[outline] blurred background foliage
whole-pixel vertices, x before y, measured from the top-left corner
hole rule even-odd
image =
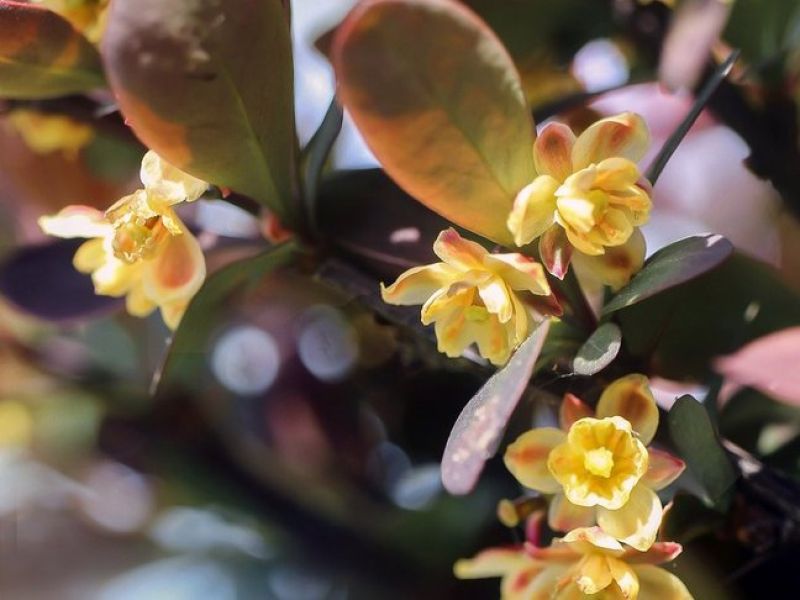
[[[183,213],[203,242],[212,275],[168,349],[169,333],[157,317],[143,322],[122,314],[116,301],[94,296],[90,282],[70,268],[76,243],[44,240],[35,219],[72,203],[104,207],[134,189],[143,147],[125,126],[107,93],[42,100],[5,99],[0,124],[0,375],[0,586],[3,598],[279,598],[487,598],[496,596],[496,581],[460,583],[450,575],[453,561],[488,545],[512,542],[511,533],[495,522],[496,501],[520,493],[498,460],[491,460],[475,493],[451,498],[441,487],[439,462],[453,422],[491,371],[470,359],[448,360],[439,355],[412,313],[377,305],[376,284],[431,258],[430,245],[444,221],[411,199],[382,173],[347,117],[318,183],[317,220],[327,254],[322,264],[291,244],[263,255],[263,224],[232,202],[202,201]],[[690,92],[713,68],[705,53],[722,59],[732,47],[742,49],[736,84],[724,82],[668,164],[655,191],[653,218],[645,229],[649,254],[685,235],[712,231],[730,238],[739,253],[722,268],[618,312],[626,358],[660,378],[662,397],[674,398],[677,388],[724,399],[717,421],[722,435],[783,474],[786,492],[800,476],[800,409],[750,388],[720,390],[713,360],[764,334],[800,323],[800,177],[800,6],[796,1],[468,0],[507,46],[520,72],[536,123],[556,115],[578,127],[605,113],[631,109],[645,115],[658,149],[693,104]],[[798,515],[789,517],[765,503],[757,487],[741,490],[728,514],[717,511],[688,494],[678,496],[666,524],[672,537],[687,547],[676,568],[697,598],[749,598],[769,580],[797,584]],[[325,54],[331,33],[354,1],[292,1],[296,127],[301,148],[310,142],[330,105],[335,83]],[[537,369],[552,376],[526,396],[508,428],[508,439],[531,425],[550,422],[566,383],[559,375],[559,360],[574,355],[584,338],[564,324],[554,329]],[[591,397],[614,376],[614,365],[596,379],[572,379],[569,387]],[[695,493],[698,485],[689,474],[678,484]]]

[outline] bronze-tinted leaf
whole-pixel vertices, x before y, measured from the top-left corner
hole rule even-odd
[[[534,136],[530,117],[518,75],[504,47],[484,23],[465,7],[449,0],[370,0],[360,3],[336,32],[332,51],[341,100],[387,173],[414,197],[449,220],[499,243],[513,243],[505,223],[516,193],[534,178],[532,143]]]
[[[279,0],[198,0],[177,3],[160,0],[117,0],[112,5],[102,49],[110,81],[124,116],[142,141],[170,162],[196,176],[251,197],[274,210],[285,224],[293,224],[292,190],[295,173],[295,157],[292,60],[289,29],[284,8]]]
[[[67,21],[55,13],[35,5],[0,0],[0,97],[15,99],[40,99],[85,92],[105,85],[99,54],[94,46]]]

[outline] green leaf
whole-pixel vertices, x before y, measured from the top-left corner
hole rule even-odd
[[[279,0],[194,0],[190,2],[166,2],[158,0],[112,2],[102,52],[111,84],[125,118],[142,141],[174,165],[213,184],[250,196],[275,212],[284,224],[295,226],[299,207],[293,206],[294,177],[296,173],[291,43],[285,10]]]
[[[343,122],[343,111],[334,96],[320,126],[304,149],[305,183],[304,189],[309,220],[313,229],[317,230],[317,198],[321,176],[329,155],[341,130]]]
[[[467,404],[457,419],[447,441],[441,465],[443,485],[451,494],[461,495],[469,493],[474,487],[486,461],[495,453],[509,419],[526,389],[549,330],[549,321],[544,321],[519,348],[506,366],[496,372]]]
[[[800,297],[783,283],[779,274],[765,264],[735,253],[721,266],[689,282],[643,300],[616,313],[616,319],[621,327],[626,351],[633,357],[644,362],[655,373],[667,378],[704,380],[711,375],[713,358],[736,351],[747,342],[780,329],[800,324]]]
[[[690,472],[698,481],[706,494],[706,501],[723,512],[727,509],[736,475],[729,459],[719,440],[705,409],[699,402],[689,395],[684,395],[676,400],[668,415],[668,421],[670,434],[681,458],[685,461]]]
[[[576,375],[590,376],[602,370],[612,362],[619,352],[621,345],[621,330],[616,324],[608,322],[598,327],[580,348],[573,361],[573,370]]]
[[[265,251],[255,256],[243,259],[227,265],[211,275],[191,301],[174,336],[166,357],[152,383],[152,392],[159,395],[163,390],[184,385],[190,387],[197,377],[197,373],[206,370],[206,351],[209,339],[218,323],[225,315],[224,307],[230,305],[233,298],[249,289],[268,273],[290,263],[298,255],[298,248],[290,242]]]
[[[641,271],[604,307],[602,313],[606,315],[625,307],[641,302],[664,291],[689,281],[717,267],[727,259],[733,251],[733,247],[728,240],[719,235],[708,234],[686,238],[661,249],[648,259]]]
[[[11,99],[41,99],[85,92],[105,85],[100,57],[95,47],[65,19],[53,12],[35,5],[0,0],[0,97]]]
[[[406,191],[446,219],[502,244],[514,243],[505,223],[516,194],[534,178],[532,153],[533,129],[519,77],[504,47],[484,23],[469,10],[456,2],[432,2],[424,0],[374,0],[360,3],[339,28],[332,47],[333,61],[339,84],[340,99],[385,170]]]

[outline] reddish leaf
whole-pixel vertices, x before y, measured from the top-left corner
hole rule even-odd
[[[527,387],[548,332],[550,321],[544,321],[519,348],[505,367],[495,373],[466,405],[456,421],[448,439],[442,460],[442,480],[446,489],[453,494],[461,495],[469,493],[474,487],[486,461],[495,453],[507,423]]]
[[[125,118],[144,143],[175,165],[200,178],[254,198],[276,212],[283,223],[293,225],[292,183],[295,172],[294,147],[293,79],[290,34],[285,11],[280,0],[195,0],[191,2],[166,2],[162,0],[118,0],[112,3],[102,47],[110,82]]]
[[[715,369],[730,380],[741,385],[753,387],[764,393],[790,404],[800,405],[800,350],[800,327],[792,327],[760,338],[748,344],[735,353],[715,360]]]
[[[486,25],[468,9],[450,0],[368,0],[359,4],[337,31],[331,52],[343,104],[350,112],[361,133],[390,176],[415,198],[451,221],[502,244],[514,243],[505,223],[516,193],[533,179],[532,124],[517,72],[504,47]]]
[[[42,99],[88,91],[105,85],[99,54],[94,46],[67,21],[55,13],[35,5],[0,0],[0,97],[15,99]]]

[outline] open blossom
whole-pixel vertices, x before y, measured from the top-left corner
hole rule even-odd
[[[523,485],[545,494],[553,494],[548,513],[548,523],[554,530],[563,531],[597,524],[609,535],[642,551],[651,546],[660,527],[663,509],[656,492],[675,480],[685,468],[684,462],[666,452],[647,447],[655,435],[658,424],[658,410],[645,376],[634,374],[616,380],[601,395],[595,414],[575,396],[567,394],[561,408],[561,428],[539,428],[526,432],[507,448],[504,459],[507,467]]]
[[[679,544],[671,542],[657,542],[645,553],[626,547],[597,527],[575,529],[560,539],[556,539],[550,547],[542,548],[529,543],[512,547],[486,549],[473,558],[458,561],[453,568],[456,576],[463,579],[474,578],[501,577],[501,600],[563,600],[585,598],[600,598],[614,600],[656,599],[661,600],[691,600],[692,596],[684,585],[675,575],[655,565],[671,561],[683,550]]]
[[[72,159],[76,158],[80,150],[89,144],[94,137],[94,130],[87,124],[63,115],[51,114],[28,108],[18,108],[9,112],[7,119],[11,126],[22,138],[27,146],[37,154],[48,154],[53,152],[60,151],[68,158]]]
[[[645,153],[649,144],[649,132],[641,117],[633,113],[624,113],[597,121],[576,138],[569,127],[560,123],[549,123],[534,142],[534,160],[538,176],[518,193],[507,223],[517,245],[522,246],[542,236],[554,238],[553,227],[562,229],[570,246],[585,257],[601,257],[609,249],[635,243],[637,256],[630,260],[630,269],[640,265],[645,252],[640,237],[632,240],[637,228],[648,220],[651,204],[649,185],[643,180],[636,163]]]
[[[464,239],[454,229],[447,229],[438,236],[433,249],[442,262],[413,268],[403,274],[391,285],[381,289],[384,301],[392,304],[405,305],[422,304],[421,318],[424,325],[434,323],[439,350],[451,357],[460,356],[469,345],[476,342],[480,354],[495,364],[504,364],[514,349],[530,334],[534,321],[530,306],[520,297],[520,292],[549,297],[551,293],[541,264],[519,254],[491,254],[478,244]]]
[[[123,198],[104,213],[88,206],[69,206],[54,216],[40,218],[39,224],[47,234],[64,238],[89,238],[78,249],[73,260],[76,269],[91,276],[97,294],[119,297],[125,296],[128,313],[144,318],[158,307],[166,324],[171,328],[176,328],[189,302],[203,283],[206,272],[204,256],[198,242],[174,211],[173,206],[179,202],[197,200],[206,188],[207,184],[170,166],[154,153],[148,152],[142,163],[142,178],[145,188]]]

